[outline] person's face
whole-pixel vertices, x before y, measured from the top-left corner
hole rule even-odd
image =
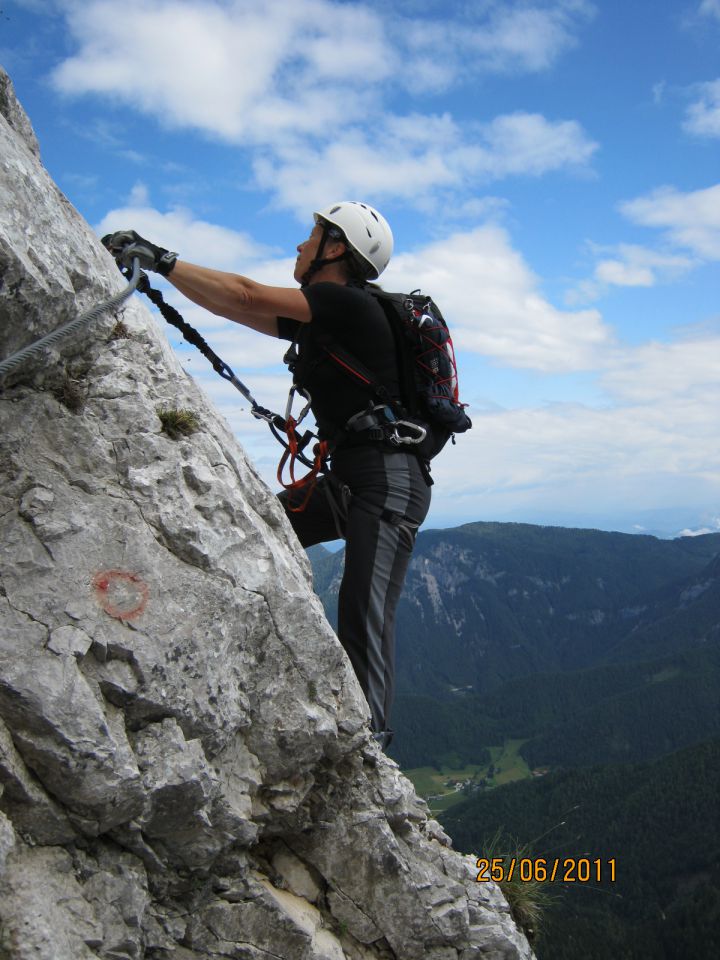
[[[316,258],[323,234],[323,227],[316,223],[308,238],[297,246],[298,253],[294,270],[294,279],[300,283],[312,262]],[[343,252],[345,246],[341,241],[333,240],[329,238],[323,250],[323,257],[331,258]]]
[[[311,263],[316,256],[322,235],[322,229],[320,225],[316,224],[313,228],[308,238],[297,246],[298,255],[296,261],[294,272],[294,277],[297,282],[301,282]]]

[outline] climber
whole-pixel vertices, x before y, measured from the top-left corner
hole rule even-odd
[[[379,212],[362,203],[343,200],[314,214],[314,225],[308,238],[298,245],[294,276],[301,288],[267,286],[241,276],[194,265],[126,230],[102,238],[118,261],[127,266],[137,256],[143,269],[159,272],[188,299],[214,313],[265,334],[295,343],[294,378],[308,393],[320,438],[331,448],[330,468],[313,488],[285,490],[279,497],[303,547],[345,537],[345,566],[338,604],[338,636],[348,655],[369,704],[375,738],[384,749],[391,741],[390,714],[394,693],[395,614],[417,532],[430,506],[430,481],[427,466],[412,450],[412,444],[392,444],[375,429],[348,429],[348,423],[368,408],[368,393],[335,363],[329,362],[323,342],[338,343],[397,398],[400,390],[395,342],[383,309],[366,288],[387,266],[394,243],[389,225]]]

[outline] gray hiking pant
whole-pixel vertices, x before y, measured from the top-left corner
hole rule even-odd
[[[424,520],[430,506],[430,487],[420,461],[412,454],[385,450],[378,445],[367,445],[334,452],[330,477],[322,477],[304,510],[298,514],[288,511],[288,504],[300,503],[299,494],[282,493],[279,497],[303,547],[337,539],[341,532],[346,539],[345,564],[338,605],[338,636],[349,657],[368,702],[372,717],[372,727],[383,748],[389,744],[392,734],[389,723],[395,685],[395,615],[418,529]]]

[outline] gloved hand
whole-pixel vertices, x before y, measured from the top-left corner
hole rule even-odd
[[[119,264],[127,268],[131,268],[133,259],[138,258],[142,269],[156,272],[167,277],[175,266],[178,255],[151,243],[132,230],[127,230],[105,235],[101,242],[110,252]]]

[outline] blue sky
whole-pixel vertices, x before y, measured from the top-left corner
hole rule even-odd
[[[475,426],[434,462],[434,502],[427,526],[496,519],[632,530],[720,530],[720,315],[717,274],[720,249],[720,0],[621,3],[566,0],[453,3],[418,0],[355,3],[321,0],[111,2],[107,0],[28,0],[1,5],[0,55],[39,136],[45,165],[75,206],[100,231],[132,227],[191,261],[290,285],[296,245],[309,231],[312,210],[339,199],[364,199],[381,209],[393,227],[397,251],[382,281],[388,290],[421,287],[434,296],[453,328],[464,397]],[[265,404],[283,411],[287,377],[280,364],[283,345],[205,314],[176,295],[172,299]],[[272,486],[278,450],[233,390],[207,370],[201,357],[182,353],[187,369],[202,382]]]

